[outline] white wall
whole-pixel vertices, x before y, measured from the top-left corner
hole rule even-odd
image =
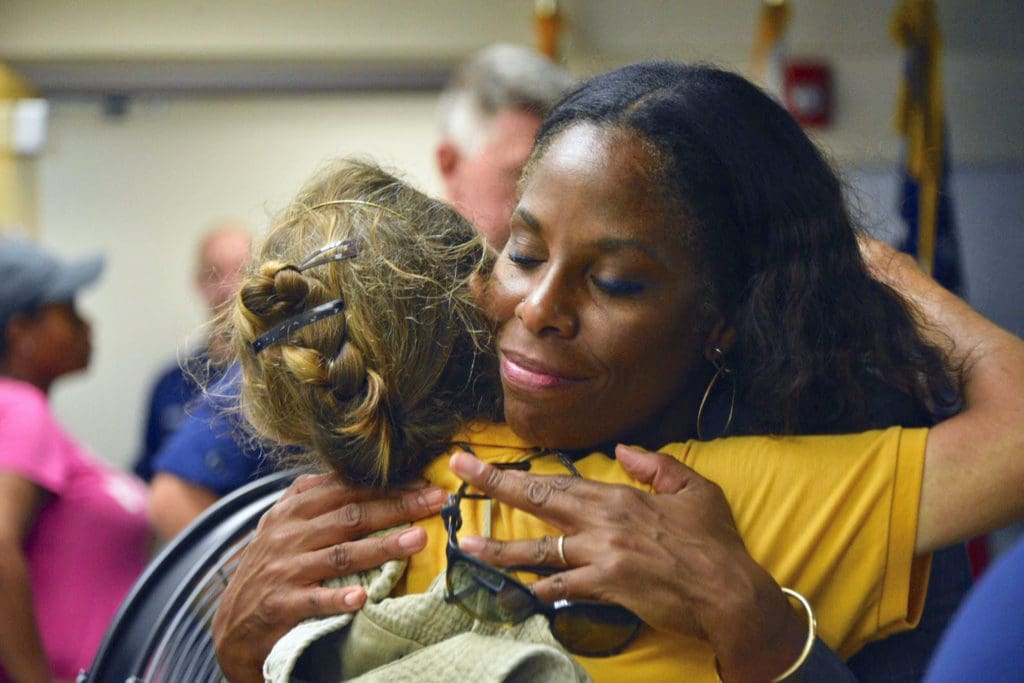
[[[202,321],[202,309],[191,287],[191,269],[197,237],[211,220],[237,215],[262,231],[269,214],[284,204],[315,169],[331,157],[358,152],[401,170],[418,186],[431,192],[437,185],[432,163],[434,98],[433,94],[295,98],[259,97],[138,102],[121,118],[105,118],[98,101],[55,102],[47,151],[39,163],[41,237],[45,243],[67,255],[101,250],[109,255],[108,269],[98,286],[83,298],[82,307],[93,318],[95,354],[88,373],[63,380],[54,390],[54,408],[72,432],[107,460],[127,464],[140,443],[146,390],[160,367],[171,361]]]
[[[450,64],[476,49],[494,41],[533,42],[532,0],[386,0],[216,0],[0,0],[0,59],[26,71],[89,83],[89,70],[107,73],[92,82],[140,84],[131,66],[145,64],[149,77],[168,82],[191,78],[200,67],[210,79],[218,72],[236,78],[238,63],[272,65],[267,76],[292,70],[297,79],[324,82],[324,70],[347,71],[362,65],[414,71],[430,64]],[[893,101],[901,68],[901,51],[889,36],[889,22],[897,0],[788,0],[793,12],[787,38],[792,55],[823,59],[833,67],[836,109],[834,125],[818,136],[843,161],[862,164],[896,160],[900,147],[892,126]],[[1024,26],[1024,4],[1016,0],[937,0],[944,41],[946,103],[960,158],[973,162],[1010,161],[1024,157]],[[580,76],[639,59],[658,57],[709,61],[739,70],[747,68],[760,0],[561,0],[565,21],[562,44],[566,65]]]

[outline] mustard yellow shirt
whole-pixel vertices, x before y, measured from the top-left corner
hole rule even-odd
[[[849,657],[870,640],[912,627],[921,616],[931,557],[913,558],[927,430],[893,428],[854,435],[795,437],[737,437],[708,442],[675,443],[661,449],[722,487],[750,555],[783,586],[792,588],[809,598],[818,619],[819,635],[842,656]],[[605,658],[578,658],[596,681],[715,680],[714,653],[705,641],[657,632],[647,627],[623,654]],[[490,506],[490,536],[504,540],[556,535],[560,532],[530,515],[495,502],[464,500],[461,508],[464,524],[459,536],[485,534],[485,509]],[[536,452],[503,425],[476,425],[459,434],[455,441],[469,444],[478,457],[491,463],[522,460]],[[428,548],[411,558],[404,582],[395,593],[421,592],[446,568],[445,547],[447,535],[439,516],[417,523],[428,532]],[[577,468],[586,479],[643,487],[628,477],[616,461],[602,454],[592,454],[576,462]],[[426,467],[425,478],[451,492],[462,483],[448,468],[448,456],[442,456]],[[533,459],[530,471],[541,474],[567,474],[566,469],[553,454]]]

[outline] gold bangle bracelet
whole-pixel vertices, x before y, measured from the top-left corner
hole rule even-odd
[[[808,623],[808,636],[803,649],[796,661],[778,676],[772,679],[771,683],[781,683],[796,673],[804,664],[812,651],[816,636],[816,621],[810,603],[799,593],[791,589],[780,588],[784,594],[797,600],[805,610]],[[714,660],[717,683],[722,683],[717,655]]]
[[[816,636],[816,622],[814,614],[810,604],[800,593],[788,588],[781,588],[783,593],[799,602],[802,606],[806,613],[808,628],[807,638],[802,651],[796,661],[783,672],[773,679],[771,683],[781,683],[797,672],[804,665],[812,650]]]

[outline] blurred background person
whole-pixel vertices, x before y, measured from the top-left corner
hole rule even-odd
[[[529,156],[540,122],[574,81],[567,71],[531,48],[510,44],[495,44],[476,53],[456,70],[440,97],[438,114],[440,139],[435,152],[437,167],[443,183],[445,199],[483,234],[493,248],[501,249],[509,236],[508,222],[516,201],[518,180]]]
[[[87,368],[91,352],[91,327],[75,308],[76,293],[99,279],[105,260],[100,256],[66,262],[27,241],[8,239],[0,240],[0,443],[0,615],[0,680],[26,682],[74,679],[80,670],[88,667],[111,618],[148,559],[150,540],[145,514],[146,485],[134,477],[101,463],[66,433],[51,412],[48,399],[50,388],[58,378]]]
[[[988,682],[1013,683],[1024,679],[1024,584],[1024,539],[1020,539],[989,568],[971,591],[944,633],[924,679],[926,683],[955,683],[982,678]]]
[[[179,429],[170,436],[154,458],[148,514],[150,522],[160,538],[165,541],[174,538],[220,497],[273,470],[274,463],[266,459],[258,442],[248,439],[240,427],[239,416],[231,407],[237,404],[237,366],[232,366],[186,409],[186,415]]]
[[[154,528],[162,539],[170,540],[220,497],[264,473],[260,450],[242,441],[236,429],[236,421],[217,400],[221,389],[230,397],[232,371],[226,366],[224,340],[212,329],[205,345],[184,362],[173,367],[161,378],[153,392],[147,423],[146,449],[135,470],[149,473],[152,489],[148,514]],[[233,299],[250,256],[251,234],[247,227],[234,221],[215,225],[206,234],[199,245],[196,269],[196,286],[206,304],[210,322]],[[203,386],[211,389],[203,395]]]
[[[133,468],[136,474],[146,481],[152,480],[154,457],[167,438],[181,426],[186,416],[186,405],[198,394],[199,386],[193,373],[201,377],[209,370],[218,375],[224,364],[218,362],[221,342],[214,334],[205,339],[200,348],[192,350],[184,360],[175,362],[163,372],[153,386],[148,405],[143,446]],[[194,283],[205,304],[208,319],[212,319],[234,296],[243,270],[248,262],[251,244],[250,230],[240,222],[230,221],[216,224],[205,233],[197,247]]]

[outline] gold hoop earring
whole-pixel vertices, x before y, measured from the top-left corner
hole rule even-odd
[[[723,352],[718,347],[714,347],[714,358],[710,361],[715,368],[715,372],[708,384],[699,406],[696,423],[698,439],[706,441],[702,425],[704,410],[710,395],[715,385],[723,375],[729,375],[733,372],[726,364]],[[736,391],[735,379],[731,380],[731,398],[727,420],[721,431],[715,438],[721,437],[727,433],[733,419],[735,405]]]

